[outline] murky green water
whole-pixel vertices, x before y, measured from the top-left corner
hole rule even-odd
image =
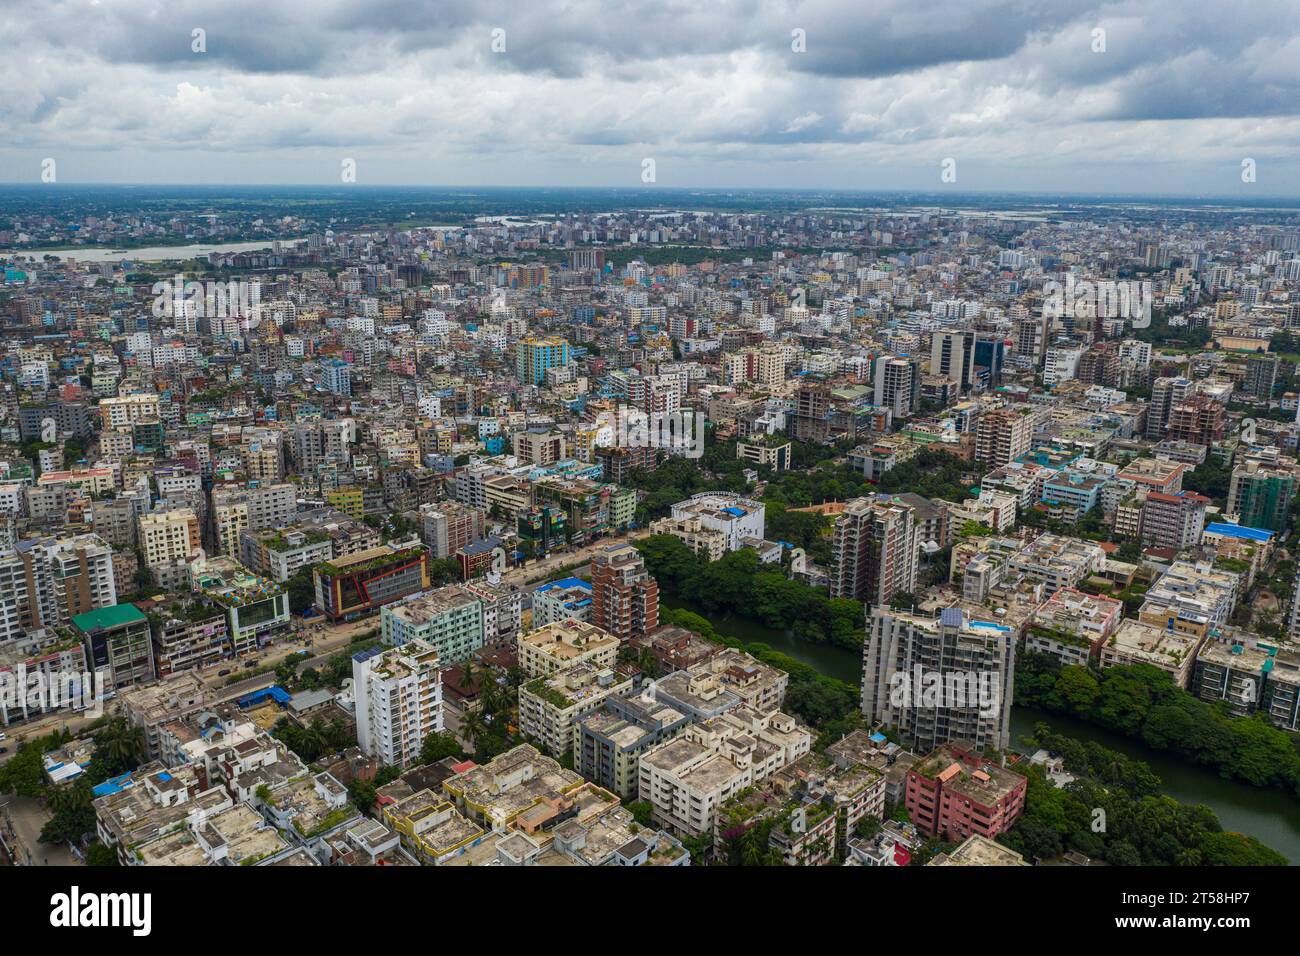
[[[1214,810],[1225,829],[1251,835],[1283,854],[1295,865],[1300,865],[1300,800],[1280,790],[1266,790],[1220,777],[1213,771],[1185,763],[1175,757],[1150,749],[1140,742],[1107,731],[1087,723],[1029,708],[1015,707],[1012,713],[1012,743],[1016,750],[1026,749],[1020,740],[1031,733],[1038,722],[1047,722],[1055,731],[1080,740],[1091,741],[1144,762],[1162,779],[1164,792],[1180,802],[1204,804]],[[760,642],[813,667],[823,674],[857,685],[861,677],[861,659],[856,652],[831,646],[812,644],[795,637],[791,632],[769,628],[758,622],[736,616],[706,616],[700,608],[672,600],[672,606],[683,607],[710,619],[719,633],[748,642]]]

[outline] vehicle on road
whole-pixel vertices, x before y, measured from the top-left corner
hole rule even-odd
[[[218,672],[218,676],[221,677],[227,676],[232,672],[228,667],[227,669],[223,669]]]
[[[2,754],[7,753],[9,748],[4,746],[0,746],[0,754]]]
[[[257,665],[255,661],[249,661],[244,664],[245,669],[251,669],[256,667]]]

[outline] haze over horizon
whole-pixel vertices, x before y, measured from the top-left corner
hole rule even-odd
[[[1013,0],[942,2],[921,9],[897,0],[859,9],[837,2],[601,3],[397,2],[229,3],[216,18],[200,3],[0,2],[0,22],[11,43],[0,69],[7,93],[0,107],[0,181],[40,184],[44,159],[57,162],[57,183],[272,186],[339,184],[342,161],[355,161],[356,185],[534,188],[641,186],[645,160],[654,160],[654,185],[664,188],[898,190],[1262,198],[1300,195],[1300,38],[1291,3],[1094,2],[1071,6]],[[1256,163],[1255,182],[1241,179],[1245,158]],[[940,179],[946,159],[954,160],[955,181]]]

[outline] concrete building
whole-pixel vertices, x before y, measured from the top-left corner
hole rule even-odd
[[[830,593],[832,597],[856,599],[868,604],[887,604],[896,593],[913,591],[916,587],[918,546],[916,537],[915,514],[907,505],[883,496],[872,498],[861,498],[848,502],[835,522],[832,567],[830,575]]]
[[[725,534],[727,551],[739,550],[743,545],[744,539],[764,540],[764,507],[762,503],[733,494],[718,492],[705,492],[673,505],[671,509],[671,517],[675,520],[698,518],[702,527]]]
[[[481,601],[460,586],[449,586],[426,593],[417,594],[381,608],[380,617],[381,639],[386,646],[399,647],[414,639],[434,648],[443,667],[468,660],[485,642]]]
[[[948,841],[962,840],[974,834],[992,841],[1012,827],[1023,811],[1027,786],[1026,778],[979,756],[983,749],[965,742],[956,742],[936,749],[909,771],[904,804],[911,820],[924,835],[941,837]]]
[[[972,740],[977,747],[1005,749],[1010,741],[1010,714],[1013,691],[1016,633],[1010,626],[991,620],[981,620],[982,608],[949,607],[936,618],[876,606],[868,610],[862,686],[862,711],[868,721],[894,727],[907,747],[923,752],[954,740]]]
[[[601,668],[612,668],[616,662],[620,640],[595,624],[566,620],[535,629],[518,637],[517,646],[519,665],[527,677],[534,678],[546,676],[581,663],[590,663]]]
[[[630,678],[620,675],[609,668],[583,663],[561,670],[549,676],[535,678],[520,686],[519,693],[519,719],[521,732],[545,747],[553,754],[561,756],[573,748],[575,723],[582,717],[600,708],[607,698],[628,692],[632,685]]]
[[[377,758],[385,765],[406,767],[417,761],[426,736],[443,730],[441,671],[436,650],[418,639],[412,639],[399,647],[387,649],[375,648],[353,656],[353,685],[358,741],[363,753]]]
[[[592,603],[588,620],[622,640],[634,640],[643,638],[658,627],[659,590],[657,582],[648,573],[639,551],[633,545],[619,545],[593,556],[591,564],[591,585]]]

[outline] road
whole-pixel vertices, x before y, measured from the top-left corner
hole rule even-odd
[[[650,536],[651,532],[647,529],[638,529],[625,535],[606,537],[574,551],[568,551],[553,555],[540,561],[530,562],[526,565],[508,571],[502,576],[504,583],[519,586],[531,583],[539,583],[559,569],[571,566],[580,562],[589,562],[592,556],[613,546],[637,541]]]
[[[293,631],[256,655],[256,668],[273,667],[310,646],[311,657],[296,660],[297,670],[321,666],[361,634],[379,628],[379,615],[375,614],[351,622],[331,624],[321,619],[306,621],[295,617]],[[649,529],[639,529],[624,535],[603,538],[577,550],[560,553],[509,571],[503,577],[504,582],[516,586],[525,586],[542,582],[563,568],[589,561],[593,555],[615,545],[634,542],[650,536]],[[203,669],[189,672],[216,692],[219,700],[229,700],[274,684],[274,672],[266,671],[229,684],[245,661],[223,661]],[[8,747],[8,752],[0,755],[0,764],[13,756],[19,742],[65,728],[77,733],[100,718],[76,716],[61,712],[7,728],[8,739],[0,745]],[[105,716],[112,716],[116,711],[116,701],[105,704]]]
[[[15,796],[6,798],[0,803],[0,830],[3,834],[5,845],[11,849],[20,863],[25,865],[72,866],[82,864],[66,844],[48,845],[39,842],[39,834],[51,816],[38,801],[28,798]]]

